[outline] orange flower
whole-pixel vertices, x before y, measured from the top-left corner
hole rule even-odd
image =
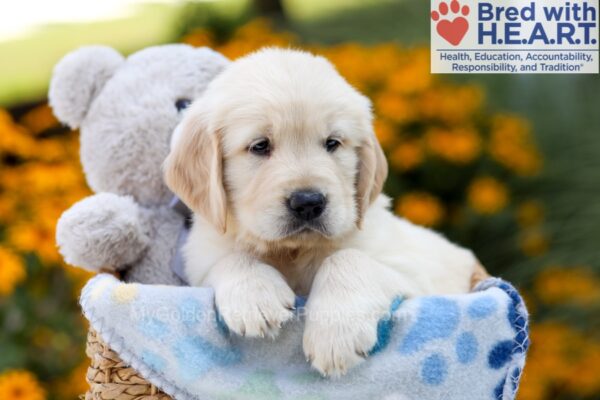
[[[268,19],[260,18],[252,21],[244,25],[237,30],[232,38],[226,43],[215,48],[218,51],[227,57],[233,60],[265,46],[287,47],[295,43],[296,39],[295,35],[288,32],[274,32]]]
[[[396,140],[396,134],[393,126],[388,122],[384,120],[380,119],[376,119],[374,122],[374,128],[376,136],[379,141],[381,145],[385,149],[391,147]]]
[[[588,337],[573,329],[555,322],[545,322],[532,326],[530,334],[532,344],[528,356],[527,363],[519,391],[519,400],[539,400],[546,399],[549,393],[554,392],[557,397],[563,398],[583,397],[587,398],[597,393],[600,389],[600,376],[597,372],[597,364],[600,360],[600,343]]]
[[[35,135],[37,135],[48,129],[60,124],[54,115],[52,110],[48,104],[44,104],[27,112],[20,120],[20,124],[22,125]]]
[[[214,47],[214,35],[209,31],[205,29],[197,29],[183,37],[181,41],[186,44],[197,47]]]
[[[365,73],[365,77],[368,82],[372,84],[385,82],[392,73],[398,69],[400,64],[404,58],[400,49],[395,43],[383,43],[367,49],[362,60],[363,65],[367,65],[369,72]],[[372,60],[377,60],[377,62],[368,62]],[[426,68],[427,72],[430,68]]]
[[[0,154],[5,153],[15,155],[26,158],[35,153],[36,144],[34,139],[30,135],[24,128],[14,123],[12,117],[4,110],[0,109]]]
[[[0,224],[8,224],[12,216],[14,216],[19,200],[13,193],[2,193],[0,196]]]
[[[8,238],[12,246],[21,251],[26,252],[36,252],[45,263],[57,263],[62,260],[57,250],[55,242],[55,231],[54,224],[51,226],[40,226],[35,223],[29,223],[21,222],[10,227]]]
[[[432,82],[432,77],[429,66],[430,60],[430,55],[428,49],[418,49],[413,52],[412,56],[405,64],[388,75],[387,86],[393,91],[402,94],[412,94],[421,92],[430,86]]]
[[[419,108],[421,112],[425,117],[436,120],[440,120],[448,124],[453,125],[463,123],[474,117],[479,110],[483,101],[483,92],[479,87],[473,86],[462,86],[458,87],[444,86],[428,88],[419,99]]]
[[[495,160],[519,175],[528,176],[534,175],[539,172],[542,160],[533,142],[531,135],[531,129],[528,123],[524,120],[514,116],[500,115],[495,117],[492,126],[489,148],[490,153]]]
[[[402,171],[410,170],[421,164],[423,157],[423,153],[421,145],[419,141],[413,140],[411,141],[403,141],[393,150],[389,158],[392,166],[397,168]]]
[[[507,188],[495,179],[491,177],[482,177],[474,180],[471,184],[468,190],[468,200],[471,207],[478,212],[482,214],[495,214],[504,208],[508,202],[508,192]]]
[[[405,123],[413,119],[414,115],[413,105],[400,95],[390,92],[383,92],[377,95],[375,103],[379,114],[396,123]]]
[[[383,78],[379,74],[374,72],[369,61],[371,57],[370,51],[364,47],[354,43],[345,43],[334,48],[322,49],[323,48],[316,49],[318,53],[322,54],[332,62],[343,76],[354,86],[361,90],[366,90],[369,86],[378,82]]]
[[[474,160],[479,154],[481,146],[481,141],[479,136],[474,130],[465,128],[457,128],[459,129],[449,130],[432,129],[426,134],[425,139],[429,150],[434,154],[448,161],[459,164],[465,164]]]
[[[431,194],[423,192],[415,192],[404,195],[400,198],[397,204],[396,211],[400,215],[417,224],[427,226],[434,226],[440,223],[445,214],[444,209],[440,201]]]
[[[16,286],[24,280],[26,276],[26,272],[23,264],[21,260],[18,256],[0,245],[0,296],[7,296],[11,294]]]
[[[600,299],[600,279],[592,273],[589,269],[582,267],[561,268],[557,267],[550,267],[542,271],[536,278],[534,285],[534,290],[537,297],[545,304],[552,305],[571,303],[582,305],[587,305],[597,303]]]
[[[3,373],[0,377],[0,399],[5,400],[44,400],[46,397],[43,389],[34,375],[27,371],[14,370]]]

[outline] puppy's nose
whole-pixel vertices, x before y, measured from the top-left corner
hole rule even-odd
[[[288,208],[295,217],[305,221],[309,221],[318,218],[323,212],[327,202],[325,197],[322,193],[312,190],[300,190],[292,193],[287,201]]]

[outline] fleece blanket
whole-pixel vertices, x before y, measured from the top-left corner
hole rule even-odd
[[[83,289],[81,300],[83,311],[91,325],[122,358],[151,382],[178,400],[265,400],[274,399],[313,400],[359,399],[416,400],[458,399],[465,400],[511,400],[515,397],[528,346],[528,315],[522,299],[514,288],[507,282],[494,278],[481,282],[472,293],[464,295],[423,297],[394,302],[391,306],[391,317],[379,322],[378,342],[367,360],[339,379],[324,378],[310,367],[302,352],[302,300],[298,300],[297,317],[285,325],[277,339],[249,339],[230,334],[215,312],[212,289],[206,288],[176,287],[122,283],[110,275],[102,274],[93,278]]]

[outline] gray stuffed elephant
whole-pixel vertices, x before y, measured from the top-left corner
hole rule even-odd
[[[208,84],[229,62],[226,58],[207,48],[195,48],[182,44],[151,47],[125,58],[112,48],[100,46],[84,47],[65,56],[55,67],[49,90],[50,105],[58,119],[73,128],[80,128],[81,160],[88,184],[95,194],[80,201],[64,213],[58,221],[56,239],[61,253],[67,263],[93,271],[108,270],[120,272],[125,280],[151,284],[182,284],[181,280],[172,268],[186,220],[185,214],[172,205],[173,195],[162,181],[162,164],[169,151],[170,137],[190,101],[202,94]]]

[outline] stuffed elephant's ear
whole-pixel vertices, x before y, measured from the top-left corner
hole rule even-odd
[[[78,128],[85,117],[94,99],[117,69],[124,61],[124,57],[114,49],[104,46],[87,46],[74,51],[68,54],[55,66],[49,88],[49,102],[58,119],[72,128]]]

